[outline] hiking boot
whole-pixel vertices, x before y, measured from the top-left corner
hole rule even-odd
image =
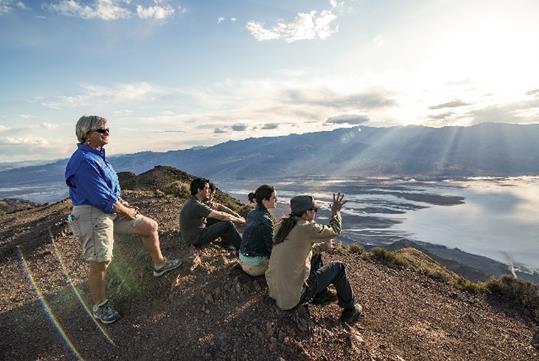
[[[113,323],[121,318],[120,314],[115,310],[113,309],[111,304],[107,298],[105,301],[98,305],[94,305],[92,311],[94,317],[102,322],[102,323],[107,324]]]
[[[159,277],[168,272],[177,268],[181,266],[182,262],[178,259],[173,259],[169,260],[165,258],[165,262],[162,266],[158,267],[154,267],[153,272],[153,276],[155,277]]]
[[[354,303],[353,307],[347,308],[345,308],[342,312],[340,319],[343,323],[352,324],[356,322],[362,315],[363,312],[362,307],[359,303]]]
[[[316,305],[323,306],[333,302],[337,300],[337,294],[336,292],[329,289],[327,289],[319,293],[313,298],[312,303]]]

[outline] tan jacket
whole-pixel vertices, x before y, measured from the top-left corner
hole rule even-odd
[[[275,300],[279,308],[286,310],[294,308],[299,302],[305,288],[305,284],[310,274],[311,258],[314,248],[321,246],[325,242],[339,235],[341,231],[341,217],[339,212],[330,219],[329,225],[321,225],[314,222],[308,222],[298,217],[297,223],[283,242],[278,244],[273,247],[269,262],[268,268],[265,274],[269,290],[269,296]]]

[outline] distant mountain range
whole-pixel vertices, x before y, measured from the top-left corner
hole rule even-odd
[[[157,165],[169,165],[197,175],[218,179],[237,178],[262,178],[266,177],[319,175],[330,176],[400,176],[431,177],[539,175],[539,125],[522,125],[491,123],[485,123],[469,127],[452,127],[434,128],[419,126],[393,127],[389,128],[357,127],[320,132],[274,137],[250,138],[238,141],[230,141],[210,147],[163,152],[146,152],[110,157],[111,162],[117,171],[143,172]],[[66,160],[61,160],[52,163],[0,171],[0,187],[41,184],[62,181]]]

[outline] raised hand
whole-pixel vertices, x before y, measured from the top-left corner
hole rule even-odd
[[[331,206],[332,213],[336,213],[340,211],[341,210],[343,206],[347,201],[344,200],[344,194],[341,194],[340,192],[336,194],[334,192],[333,195],[333,202]]]

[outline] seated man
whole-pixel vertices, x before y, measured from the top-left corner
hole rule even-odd
[[[197,178],[191,182],[190,188],[191,196],[185,202],[180,213],[180,226],[181,236],[187,244],[201,247],[215,240],[220,237],[225,244],[233,245],[236,249],[240,249],[241,238],[233,223],[245,224],[245,219],[231,214],[215,210],[211,208],[205,203],[209,200],[210,191],[209,180],[201,178]],[[218,219],[217,223],[207,227],[206,224],[208,218]]]
[[[276,233],[268,268],[265,274],[269,290],[269,296],[275,300],[278,307],[284,310],[289,310],[311,300],[317,304],[324,304],[338,298],[338,304],[342,308],[341,321],[348,323],[356,322],[362,312],[362,307],[355,300],[354,295],[345,271],[345,265],[338,261],[323,265],[320,254],[313,254],[317,247],[324,245],[332,248],[332,239],[341,233],[341,220],[340,211],[345,202],[341,193],[333,196],[332,213],[329,225],[320,225],[314,221],[318,206],[311,196],[303,195],[292,198],[290,202],[291,212],[289,216],[283,220]],[[331,283],[335,286],[337,294],[330,292],[327,288]]]
[[[209,199],[203,203],[207,204],[212,210],[214,210],[231,214],[241,219],[241,215],[226,206],[215,201],[213,199],[215,195],[216,187],[214,183],[210,182],[209,184],[210,190]],[[215,218],[209,218],[206,222],[206,227],[208,227],[218,222],[219,222],[219,220]]]

